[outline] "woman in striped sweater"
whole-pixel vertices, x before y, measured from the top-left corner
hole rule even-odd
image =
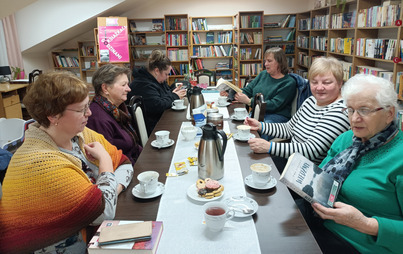
[[[271,142],[260,138],[256,138],[249,140],[250,148],[256,153],[268,153],[272,155],[287,158],[294,152],[299,152],[312,161],[318,164],[322,161],[333,142],[338,136],[349,129],[349,123],[347,115],[341,111],[344,107],[341,95],[341,89],[343,82],[343,72],[342,65],[336,58],[328,58],[322,57],[315,60],[311,66],[308,75],[310,82],[310,86],[313,96],[309,97],[287,123],[267,123],[259,122],[254,119],[246,118],[245,123],[261,133],[278,138],[287,139],[291,139],[290,143]]]

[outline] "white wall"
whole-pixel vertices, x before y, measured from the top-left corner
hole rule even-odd
[[[39,0],[39,1],[23,9],[16,13],[16,17],[21,44],[22,51],[26,50],[42,40],[55,36],[67,29],[81,22],[90,15],[99,13],[123,1],[121,0],[71,0],[67,1],[57,0]],[[125,0],[128,1],[133,1],[133,8],[119,16],[131,18],[149,18],[162,17],[166,14],[187,14],[194,17],[201,16],[223,16],[234,15],[241,11],[264,11],[265,14],[296,13],[306,11],[312,9],[314,0],[252,0],[248,1],[230,0],[190,0],[186,1],[180,0]],[[23,52],[24,67],[27,73],[37,68],[44,70],[52,69],[53,63],[49,52],[55,48],[49,48],[47,53]],[[94,40],[93,29],[78,35],[73,39],[62,43],[56,47],[61,48],[77,47],[77,41],[84,40]],[[47,9],[46,13],[42,11],[45,15],[38,15],[39,10]]]

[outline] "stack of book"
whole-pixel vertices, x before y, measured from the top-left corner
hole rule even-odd
[[[135,221],[105,220],[100,226],[95,235],[90,241],[88,247],[88,254],[107,253],[148,253],[152,254],[156,253],[163,229],[163,225],[162,222],[156,221],[139,222]]]

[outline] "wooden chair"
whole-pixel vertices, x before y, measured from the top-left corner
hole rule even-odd
[[[139,137],[141,145],[144,147],[147,142],[149,137],[148,136],[146,127],[143,113],[145,113],[144,105],[143,103],[142,96],[137,96],[135,95],[130,98],[129,105],[127,106],[132,117],[132,123]]]
[[[259,121],[264,121],[266,106],[266,102],[264,101],[264,97],[262,93],[257,93],[254,98],[254,102],[252,108],[252,113],[251,117]]]
[[[40,76],[38,75],[42,74],[42,70],[36,69],[34,70],[33,71],[29,73],[28,78],[29,76],[29,84],[33,83],[35,81],[35,77]]]
[[[216,83],[216,75],[214,71],[211,71],[207,69],[201,69],[194,72],[197,79],[198,84],[208,84],[208,86],[214,86]]]

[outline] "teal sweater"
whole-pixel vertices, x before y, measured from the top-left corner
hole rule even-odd
[[[335,223],[333,220],[326,220],[325,225],[329,230],[343,238],[352,244],[356,249],[362,253],[402,253],[403,249],[403,161],[402,157],[403,145],[403,132],[400,130],[396,137],[388,143],[377,149],[369,152],[359,159],[354,166],[354,170],[346,179],[342,186],[337,200],[353,206],[362,212],[365,216],[374,218],[378,221],[379,229],[377,237],[361,233],[352,228]],[[350,130],[339,136],[335,141],[328,152],[328,156],[323,160],[320,166],[321,167],[337,154],[351,145],[352,141],[353,132]]]
[[[262,71],[250,84],[242,89],[243,93],[252,99],[252,105],[253,103],[253,97],[258,93],[262,93],[264,97],[266,103],[266,114],[278,114],[291,119],[291,110],[292,102],[296,94],[297,89],[295,80],[290,75],[286,74],[283,78],[277,79],[272,78],[266,71]]]

